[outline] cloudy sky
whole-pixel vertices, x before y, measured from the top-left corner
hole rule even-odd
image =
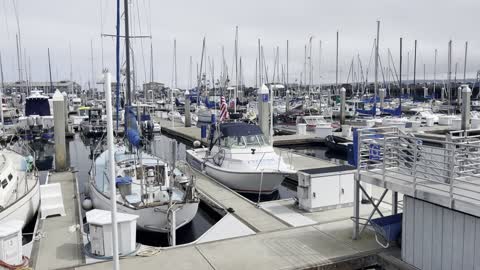
[[[410,78],[413,78],[413,40],[418,39],[417,68],[417,78],[423,78],[423,64],[426,68],[427,78],[433,78],[434,49],[438,49],[438,73],[445,73],[447,69],[447,46],[449,38],[453,40],[453,66],[458,61],[458,77],[463,78],[464,43],[469,41],[467,72],[473,76],[480,67],[480,36],[478,30],[478,12],[480,8],[480,0],[458,0],[454,1],[438,0],[343,0],[331,1],[309,0],[207,0],[203,1],[193,0],[161,1],[155,0],[131,0],[130,10],[133,27],[132,32],[137,35],[152,35],[152,39],[133,40],[137,78],[139,83],[150,79],[150,41],[154,46],[154,80],[172,84],[173,40],[177,40],[178,87],[189,87],[189,57],[193,57],[194,67],[200,59],[202,38],[206,37],[207,56],[211,58],[218,77],[221,61],[221,47],[225,46],[225,57],[231,71],[232,66],[235,26],[239,26],[239,53],[242,58],[245,80],[248,85],[255,84],[255,60],[257,56],[257,39],[261,39],[271,78],[274,62],[274,47],[280,46],[280,63],[285,64],[286,40],[290,42],[290,68],[289,81],[300,79],[304,60],[304,46],[313,35],[312,53],[314,82],[331,82],[335,80],[335,46],[336,30],[340,32],[340,81],[346,81],[350,63],[353,57],[359,54],[364,70],[367,68],[376,32],[376,21],[381,20],[380,48],[382,65],[387,68],[387,48],[391,50],[395,62],[399,59],[399,38],[404,37],[404,74],[406,73],[407,53],[410,52]],[[93,44],[93,69],[95,76],[102,71],[102,64],[113,71],[115,46],[113,38],[100,38],[101,33],[113,34],[115,30],[115,0],[0,0],[0,47],[6,81],[18,80],[16,45],[17,27],[14,4],[18,12],[24,60],[22,66],[30,66],[32,81],[48,80],[48,68],[47,47],[51,51],[53,80],[61,80],[70,78],[70,65],[69,46],[72,52],[73,78],[85,86],[92,78],[91,43]],[[321,64],[319,58],[319,41],[323,44]],[[373,80],[373,61],[370,67],[370,75]]]

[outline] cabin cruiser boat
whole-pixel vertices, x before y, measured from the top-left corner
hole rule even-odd
[[[90,107],[81,106],[83,107],[78,107],[77,110],[69,115],[69,119],[74,130],[79,130],[82,122],[88,120],[88,113],[90,109]]]
[[[297,173],[291,169],[283,160],[281,156],[277,154],[267,140],[258,126],[240,122],[230,122],[217,125],[218,131],[215,136],[211,136],[210,148],[203,148],[187,150],[186,158],[188,163],[195,168],[206,172],[206,174],[229,187],[240,192],[270,194],[279,188],[286,176]]]
[[[24,136],[34,138],[34,139],[38,138],[49,139],[53,137],[53,130],[54,122],[50,100],[47,96],[43,95],[41,91],[37,90],[32,90],[30,96],[26,98],[25,107],[25,111],[24,116],[19,117],[17,126],[20,134]]]
[[[103,136],[106,132],[106,122],[103,118],[102,113],[102,109],[96,108],[90,108],[88,111],[88,119],[85,119],[80,125],[80,129],[83,135],[89,137]]]
[[[331,124],[326,121],[323,116],[319,115],[309,115],[305,116],[299,116],[297,119],[297,124],[300,123],[305,123],[307,126],[307,130],[316,130],[314,129],[318,126],[330,126]]]
[[[199,201],[193,180],[193,175],[187,176],[186,169],[182,171],[178,168],[171,170],[168,164],[159,158],[149,154],[143,153],[139,150],[131,152],[123,145],[116,145],[114,151],[116,180],[109,179],[107,162],[108,158],[108,151],[103,152],[94,161],[90,175],[89,192],[94,208],[106,210],[111,210],[110,198],[111,194],[109,181],[115,181],[117,188],[115,192],[118,212],[138,215],[137,228],[144,230],[166,233],[170,231],[170,219],[173,210],[176,215],[175,229],[178,229],[191,221],[197,213]]]
[[[35,168],[32,156],[25,157],[12,150],[2,149],[0,152],[0,223],[5,221],[14,220],[22,221],[25,226],[33,217],[37,211],[40,203],[39,186],[39,182],[38,175]]]

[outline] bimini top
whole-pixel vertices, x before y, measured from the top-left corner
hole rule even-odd
[[[220,131],[222,135],[222,137],[235,136],[241,136],[256,135],[263,134],[260,128],[256,125],[249,124],[241,122],[233,122],[229,123],[224,123],[220,124]]]

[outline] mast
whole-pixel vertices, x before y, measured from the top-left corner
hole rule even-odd
[[[450,40],[448,44],[448,74],[447,78],[448,82],[447,85],[448,103],[448,113],[451,114],[451,76],[452,70],[451,72],[452,58],[452,40]]]
[[[468,45],[468,41],[466,41],[465,44],[465,49],[464,64],[464,78],[463,78],[465,85],[466,83],[466,75],[467,61],[467,57]]]
[[[287,39],[286,46],[286,90],[288,90],[289,84],[289,42]]]
[[[192,88],[192,56],[190,56],[189,59],[190,60],[189,63],[189,88]]]
[[[0,54],[0,81],[1,85],[0,92],[0,119],[2,126],[2,132],[4,129],[4,124],[3,107],[3,92],[5,88],[4,77],[3,71],[3,67],[1,53]]]
[[[53,86],[52,76],[51,69],[51,65],[50,52],[49,48],[47,49],[48,55],[48,59],[49,73],[50,87],[50,91],[54,91]]]
[[[400,38],[400,44],[399,69],[399,86],[400,90],[399,97],[399,106],[401,109],[402,101],[402,81],[402,73],[403,55],[403,38]]]
[[[414,89],[414,96],[416,92],[416,67],[417,51],[417,40],[415,40],[414,45],[414,72],[413,77],[414,75],[413,79]]]
[[[379,39],[380,25],[380,21],[377,21],[377,30],[375,50],[375,74],[374,93],[374,104],[376,104],[377,95],[378,93],[378,74],[379,56]],[[373,112],[375,118],[376,115],[376,112]]]
[[[262,67],[261,46],[260,39],[258,39],[258,50],[259,62],[258,67],[259,65],[259,89],[262,86],[263,82],[262,71]]]
[[[93,56],[93,40],[91,40],[91,77],[91,86],[92,96],[95,97],[94,89],[95,87],[94,63],[92,62],[94,61]]]
[[[309,40],[309,74],[309,84],[308,88],[309,96],[311,96],[311,92],[312,80],[313,79],[312,76],[313,67],[312,66],[312,42],[313,36],[311,36]]]
[[[73,79],[73,72],[72,55],[71,44],[69,41],[69,50],[70,66],[70,76],[71,90],[71,94],[74,94]]]
[[[237,98],[238,80],[238,75],[239,77],[238,70],[238,26],[236,26],[235,39],[235,49],[234,47],[235,53],[235,79],[234,98],[234,113],[236,113],[237,109]]]
[[[116,78],[116,90],[115,88],[116,94],[116,129],[118,133],[119,124],[119,120],[120,98],[120,86],[121,82],[120,77],[120,16],[121,18],[120,11],[120,0],[117,0],[116,3],[117,7],[116,8],[116,41],[115,39],[116,45]],[[114,257],[114,259],[118,259],[119,258]],[[115,260],[115,264],[117,264],[117,261]]]
[[[177,52],[176,47],[177,49],[176,43],[176,39],[174,39],[174,87],[175,89],[178,88],[177,81],[177,65],[176,50]]]
[[[336,86],[335,92],[338,93],[338,64],[339,48],[339,32],[337,29],[336,36],[336,79],[335,88]]]
[[[130,47],[129,26],[129,19],[128,10],[129,0],[124,0],[124,14],[125,18],[124,22],[125,26],[125,42],[126,64],[126,103],[130,108],[131,104],[131,84],[130,63]],[[127,125],[127,119],[126,117],[125,121],[126,127]]]
[[[153,82],[154,82],[154,65],[153,50],[153,46],[151,41],[150,51],[151,55],[150,63],[151,67],[150,66],[151,76],[150,81]]]
[[[434,77],[433,81],[434,79],[433,86],[433,99],[435,99],[436,83],[436,76],[437,60],[437,49],[435,49],[434,58]]]

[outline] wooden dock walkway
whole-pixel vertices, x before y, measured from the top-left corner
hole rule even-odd
[[[62,191],[64,207],[65,207],[66,216],[57,216],[49,217],[43,220],[39,219],[38,231],[41,236],[39,240],[34,243],[32,251],[31,266],[35,269],[53,269],[66,268],[85,263],[83,253],[82,237],[80,232],[80,228],[76,227],[81,223],[79,219],[79,206],[75,197],[76,191],[75,174],[71,172],[54,172],[49,177],[49,183],[60,183]]]

